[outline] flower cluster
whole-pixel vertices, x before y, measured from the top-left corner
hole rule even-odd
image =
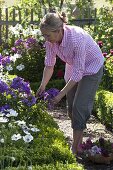
[[[28,113],[30,108],[36,103],[36,99],[30,87],[30,84],[23,79],[23,78],[16,76],[14,78],[10,78],[10,76],[8,73],[8,69],[6,69],[10,66],[13,57],[9,56],[5,55],[7,56],[0,55],[0,143],[7,143],[8,138],[12,140],[13,141],[17,141],[21,139],[23,139],[25,143],[28,143],[32,141],[33,139],[33,135],[32,137],[31,132],[36,132],[40,131],[33,125],[27,125],[25,121],[25,120],[20,120],[20,116],[24,110]],[[4,134],[4,130],[6,130],[9,129],[7,135]],[[21,118],[23,117],[22,115]],[[27,117],[26,119],[27,122]]]
[[[105,60],[111,56],[113,56],[113,49],[110,49],[109,54],[106,52],[106,49],[104,49],[103,42],[102,41],[98,41],[98,43],[97,43],[103,52],[103,56],[105,57]]]
[[[51,99],[58,95],[59,91],[59,90],[55,88],[52,88],[48,89],[48,90],[43,92],[39,97],[40,101],[41,100],[47,101],[48,109],[50,109],[50,110],[54,108],[54,106],[52,102],[51,103]]]
[[[14,47],[12,47],[12,52],[19,54],[24,54],[22,53],[28,52],[30,53],[31,51],[31,53],[35,51],[36,52],[40,51],[38,50],[41,49],[42,46],[41,41],[43,41],[43,37],[41,35],[41,31],[38,29],[34,29],[33,26],[30,26],[26,29],[23,28],[22,25],[18,24],[14,27],[11,26],[9,29],[9,30],[13,36],[14,34],[17,39],[14,44]]]
[[[105,140],[105,139],[101,137],[95,142],[91,142],[93,141],[89,138],[85,141],[87,142],[83,142],[83,145],[82,143],[81,147],[86,155],[89,156],[89,155],[94,156],[98,154],[103,156],[105,157],[109,157],[110,154],[113,153],[113,143],[110,142],[110,140]]]
[[[21,39],[21,38],[15,41],[14,47],[11,48],[12,52],[16,54],[17,52],[17,54],[21,54],[22,56],[23,53],[30,52],[28,53],[33,52],[35,52],[33,51],[38,52],[39,51],[41,47],[37,41],[36,39],[37,38],[29,37],[25,39]]]

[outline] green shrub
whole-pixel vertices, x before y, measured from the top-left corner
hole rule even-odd
[[[98,13],[98,21],[95,26],[95,30],[92,35],[96,41],[103,41],[104,46],[102,47],[102,51],[105,52],[109,52],[109,50],[113,48],[113,42],[112,44],[113,39],[112,34],[113,36],[113,21],[111,21],[111,18],[113,18],[113,14],[111,10],[109,8],[105,7],[106,8],[101,8]]]
[[[78,163],[69,164],[68,162],[65,164],[56,162],[58,163],[54,164],[50,164],[46,165],[48,164],[43,164],[41,167],[40,165],[34,166],[33,165],[32,170],[83,170],[84,168],[80,165],[76,164]],[[19,167],[19,169],[17,168],[9,168],[11,167],[4,169],[6,170],[28,170],[28,168],[23,167]]]
[[[102,78],[101,87],[102,89],[113,92],[113,50],[111,50],[111,53],[107,55],[106,55],[105,59],[104,68],[104,73]]]
[[[102,122],[103,123],[112,128],[113,128],[113,123],[112,125],[113,121],[112,123],[113,119],[113,93],[108,91],[102,90],[101,90],[97,92],[95,100],[94,109],[94,113],[95,111],[97,116]]]
[[[6,145],[6,142],[1,144],[0,147],[1,153],[0,151],[1,169],[4,164],[5,167],[12,166],[10,167],[27,166],[25,165],[30,166],[31,164],[35,166],[38,165],[43,166],[43,164],[56,164],[56,162],[64,164],[66,164],[67,161],[69,164],[76,163],[75,157],[73,156],[71,152],[64,136],[62,132],[58,130],[58,126],[54,121],[52,117],[46,112],[45,106],[42,102],[38,102],[36,106],[35,104],[26,114],[26,109],[23,109],[21,114],[19,117],[20,120],[26,120],[26,125],[30,124],[35,126],[36,127],[40,130],[38,133],[32,132],[33,137],[34,137],[32,141],[29,143],[24,143],[22,139],[20,139],[17,141],[12,141],[9,137]],[[11,127],[6,126],[6,127],[1,126],[1,130],[2,130],[4,129],[4,133],[10,136],[10,132],[13,133],[11,132],[19,133],[15,126]],[[12,157],[14,157],[14,159],[12,162]]]

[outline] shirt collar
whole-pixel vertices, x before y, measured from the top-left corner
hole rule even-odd
[[[63,28],[64,30],[64,35],[61,43],[60,46],[65,47],[67,46],[68,38],[68,34],[65,24]]]

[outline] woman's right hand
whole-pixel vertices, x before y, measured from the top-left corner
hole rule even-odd
[[[37,91],[36,93],[36,97],[38,97],[45,91],[45,87],[41,85],[40,86]]]

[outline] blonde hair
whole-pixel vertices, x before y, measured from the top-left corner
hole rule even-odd
[[[67,23],[66,17],[65,13],[60,14],[58,13],[49,13],[45,15],[41,21],[40,25],[40,29],[46,29],[50,31],[55,31],[59,29],[61,26],[63,29],[63,24],[66,23]]]

